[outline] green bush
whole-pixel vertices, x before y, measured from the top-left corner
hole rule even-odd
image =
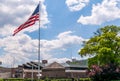
[[[47,78],[43,80],[39,80],[35,79],[32,81],[72,81],[72,79],[53,79]],[[15,78],[11,78],[9,79],[0,79],[0,81],[31,81],[31,79],[25,79]],[[91,80],[89,79],[91,78],[79,78],[81,79],[75,78],[74,81],[93,81]],[[120,81],[120,80],[110,80],[113,81]]]
[[[3,81],[3,79],[0,79],[0,81]]]
[[[0,81],[31,81],[31,79],[27,79],[15,78],[10,78],[8,79],[0,79]],[[43,80],[39,80],[35,79],[32,81],[45,81]]]
[[[35,79],[32,81],[73,81],[71,78],[67,79],[66,78],[58,79],[45,78],[44,80],[39,80]],[[10,78],[8,79],[0,79],[0,81],[31,81],[31,79],[27,79],[15,78]],[[91,81],[90,78],[81,78],[79,79],[75,78],[74,81]]]

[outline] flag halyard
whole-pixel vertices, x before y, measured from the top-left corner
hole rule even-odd
[[[21,25],[16,29],[14,31],[13,36],[17,34],[17,33],[23,29],[24,29],[31,26],[35,24],[36,21],[39,21],[39,3],[38,5],[33,13],[26,22]]]

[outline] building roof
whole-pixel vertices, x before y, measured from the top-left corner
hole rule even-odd
[[[38,62],[28,62],[22,65],[24,68],[31,69],[33,66],[34,70],[36,68],[37,70],[38,66]],[[40,63],[40,67],[44,67],[44,64]]]
[[[87,68],[89,66],[86,65],[74,64],[62,63],[60,64],[63,65],[65,67],[77,67],[82,68],[83,67]]]
[[[87,60],[79,60],[81,61],[77,60],[75,60],[71,62],[61,63],[54,62],[49,64],[44,64],[40,63],[40,68],[47,69],[75,69],[79,70],[80,69],[84,69],[88,68],[87,64]],[[38,69],[38,62],[36,62],[30,61],[32,62],[28,62],[22,65],[25,69],[30,69],[35,68],[33,69]]]
[[[49,65],[44,67],[43,69],[65,69],[65,67],[60,64],[56,62],[54,62],[50,64]]]

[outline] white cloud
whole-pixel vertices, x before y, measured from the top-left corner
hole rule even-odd
[[[56,62],[60,63],[64,63],[69,60],[70,61],[72,60],[68,58],[51,58],[53,59],[49,59],[49,63]]]
[[[84,39],[78,36],[72,35],[72,32],[71,31],[67,31],[67,32],[60,33],[57,37],[56,39],[48,41],[49,40],[41,40],[41,47],[46,48],[50,48],[46,50],[48,50],[48,51],[52,49],[64,48],[65,47],[70,44],[81,44],[82,42],[83,40],[84,42]]]
[[[100,4],[99,2],[97,5],[93,5],[91,15],[89,16],[80,16],[80,17],[77,22],[79,23],[86,24],[84,25],[90,24],[99,25],[105,22],[111,21],[117,19],[119,19],[120,17],[120,8],[117,6],[120,5],[119,0],[102,0],[104,1]]]
[[[44,58],[49,59],[53,56],[51,55],[54,55],[55,51],[59,51],[57,50],[62,51],[66,51],[69,47],[73,45],[73,46],[78,45],[79,45],[86,39],[84,39],[81,37],[74,35],[71,34],[74,32],[68,31],[61,33],[57,36],[57,38],[53,40],[41,40],[41,54],[44,55],[46,54],[50,56],[48,56]]]
[[[89,2],[89,0],[66,0],[66,3],[68,7],[70,10],[71,11],[78,11],[84,8]]]
[[[11,36],[9,36],[5,38],[1,38],[0,40],[1,44],[0,42],[0,48],[1,50],[0,51],[2,51],[5,53],[1,55],[0,54],[0,59],[3,63],[3,65],[11,66],[11,65],[13,62],[15,58],[16,65],[20,64],[24,62],[36,59],[38,57],[34,57],[37,56],[37,47],[38,45],[37,40],[33,40],[28,36],[24,34],[21,35],[15,37]]]
[[[2,61],[4,66],[9,66],[13,65],[16,66],[16,65],[31,61],[36,61],[34,60],[38,59],[38,41],[37,39],[33,39],[27,35],[25,34],[20,34],[13,37],[14,36],[8,36],[4,38],[0,38],[0,51],[1,51],[4,53],[0,55],[0,61]],[[66,57],[62,58],[58,58],[54,56],[58,56],[58,52],[57,55],[56,52],[57,50],[57,53],[59,49],[59,52],[64,53],[64,51],[68,50],[68,49],[70,45],[72,46],[79,45],[86,39],[84,39],[81,37],[74,35],[73,36],[73,32],[69,31],[68,31],[60,33],[58,36],[57,35],[55,39],[51,40],[43,40],[42,38],[40,42],[41,46],[40,50],[41,58],[41,59],[45,59],[50,61],[49,62],[57,61],[58,62],[65,62],[65,61],[70,59]]]
[[[7,36],[11,35],[15,29],[26,21],[30,16],[32,14],[38,3],[38,1],[34,0],[28,0],[30,1],[22,0],[2,0],[0,4],[0,11],[1,9],[0,16],[1,14],[0,23],[1,21],[0,26],[0,30],[3,30],[3,31],[4,32],[0,32],[0,35]],[[41,8],[42,12],[41,13],[41,18],[40,16],[41,20],[41,26],[42,28],[46,28],[46,26],[50,21],[48,19],[48,14],[46,10],[46,6],[44,4],[44,0],[41,0]],[[24,31],[19,33],[24,33],[25,31],[32,32],[38,29],[38,21],[35,26],[34,24],[34,27],[30,27],[29,29],[22,30]],[[9,32],[7,31],[8,29],[9,31]],[[6,29],[4,30],[2,29]]]
[[[120,32],[119,32],[117,36],[120,36]]]

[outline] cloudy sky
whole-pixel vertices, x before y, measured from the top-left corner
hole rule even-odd
[[[82,41],[88,40],[90,38],[95,35],[93,33],[99,28],[103,27],[107,25],[115,25],[120,26],[120,0],[41,0],[41,3],[40,32],[41,41],[40,39],[41,48],[40,49],[41,59],[49,60],[47,61],[51,62],[56,61],[61,62],[65,62],[66,60],[70,60],[71,58],[82,59],[86,59],[87,57],[82,58],[78,55],[78,51],[82,48]],[[35,25],[34,25],[30,27],[23,30],[14,36],[12,36],[14,30],[19,26],[25,22],[30,16],[39,2],[39,0],[0,0],[0,60],[3,64],[1,65],[8,67],[15,66],[26,62],[33,61],[37,61],[38,57],[38,28],[39,24],[37,21]]]

